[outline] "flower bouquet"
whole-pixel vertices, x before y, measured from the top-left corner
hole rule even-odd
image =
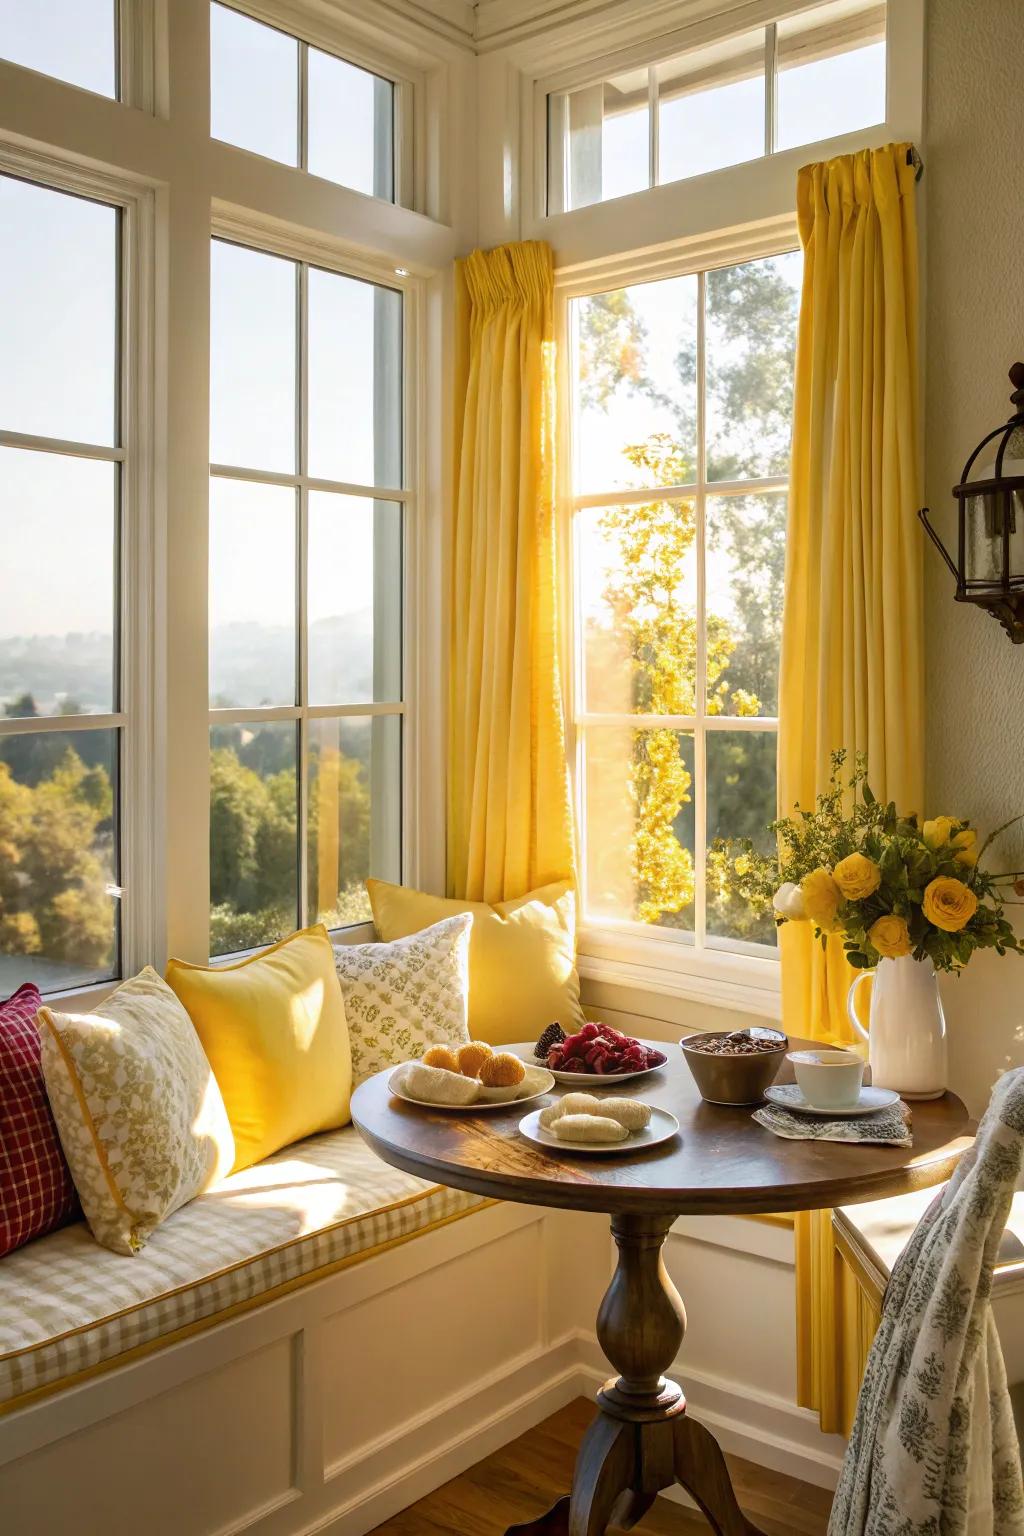
[[[876,966],[881,959],[929,959],[937,970],[957,973],[979,948],[1024,952],[1004,912],[1003,886],[1012,886],[1015,895],[1024,895],[1021,871],[996,876],[981,869],[980,860],[991,842],[1021,817],[1003,824],[979,848],[976,833],[968,821],[942,815],[919,825],[917,815],[900,816],[894,803],[879,803],[868,785],[866,764],[860,759],[846,785],[841,781],[847,754],[834,752],[830,786],[811,811],[800,808],[771,824],[778,851],[774,856],[757,853],[749,839],[714,845],[732,860],[732,887],[756,911],[773,910],[778,923],[809,920],[824,947],[830,935],[840,935],[850,964],[861,969]],[[852,791],[853,810],[844,812],[845,789]]]

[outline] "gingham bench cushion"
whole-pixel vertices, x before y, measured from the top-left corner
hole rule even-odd
[[[0,1260],[0,1411],[8,1411],[27,1395],[53,1389],[105,1365],[116,1365],[127,1352],[156,1346],[182,1330],[213,1323],[227,1312],[252,1305],[281,1288],[488,1203],[468,1194],[428,1184],[382,1163],[351,1126],[295,1144],[261,1163],[230,1176],[176,1213],[153,1234],[142,1253],[130,1259],[99,1246],[82,1222],[44,1237]]]

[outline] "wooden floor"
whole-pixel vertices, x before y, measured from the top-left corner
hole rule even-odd
[[[379,1527],[373,1536],[436,1536],[440,1532],[472,1536],[501,1536],[509,1525],[535,1518],[569,1489],[576,1449],[595,1411],[591,1401],[580,1399]],[[825,1536],[832,1493],[730,1456],[729,1463],[738,1497],[746,1513],[769,1536]],[[710,1528],[702,1516],[660,1497],[635,1531],[652,1536],[706,1536]]]

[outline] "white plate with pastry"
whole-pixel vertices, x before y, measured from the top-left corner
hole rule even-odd
[[[388,1082],[389,1092],[400,1100],[426,1109],[473,1113],[506,1107],[511,1103],[529,1103],[541,1097],[554,1088],[554,1078],[547,1069],[528,1066],[520,1083],[488,1088],[475,1078],[461,1077],[444,1070],[427,1067],[418,1062],[409,1062],[392,1069]],[[449,1093],[458,1096],[447,1100],[439,1095]]]
[[[668,1141],[679,1132],[679,1121],[669,1112],[650,1105],[650,1119],[642,1129],[630,1131],[623,1127],[616,1128],[624,1133],[612,1139],[604,1139],[610,1132],[601,1133],[602,1139],[577,1139],[565,1133],[576,1129],[569,1121],[591,1121],[600,1117],[587,1115],[562,1117],[551,1126],[540,1123],[544,1110],[536,1110],[526,1115],[519,1123],[519,1131],[527,1139],[542,1147],[555,1152],[589,1155],[631,1155]],[[591,1124],[579,1129],[589,1135],[597,1133],[597,1128]],[[606,1125],[615,1125],[612,1120],[601,1117]],[[561,1135],[555,1128],[560,1122],[564,1127]]]

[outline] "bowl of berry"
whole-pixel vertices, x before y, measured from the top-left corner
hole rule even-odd
[[[656,1070],[667,1062],[667,1055],[655,1046],[626,1035],[607,1024],[587,1021],[576,1033],[568,1034],[557,1022],[548,1026],[535,1044],[508,1047],[530,1065],[547,1067],[558,1082],[570,1085],[592,1084],[596,1078],[610,1078],[617,1082],[639,1077]]]

